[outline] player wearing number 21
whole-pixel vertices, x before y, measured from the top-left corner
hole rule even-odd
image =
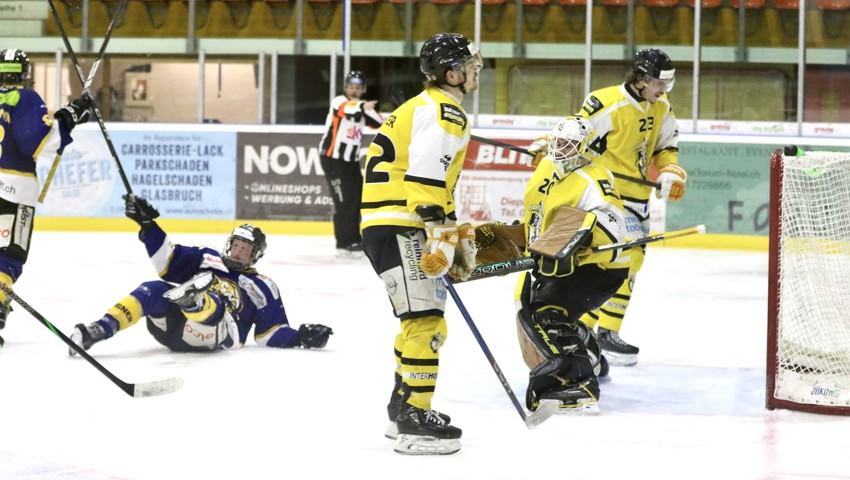
[[[577,115],[590,121],[595,132],[587,141],[589,154],[594,163],[615,173],[646,179],[651,163],[659,173],[657,180],[662,187],[654,193],[660,199],[677,201],[683,196],[688,173],[678,163],[678,127],[668,95],[675,83],[675,70],[669,56],[659,49],[650,48],[638,51],[624,83],[590,92]],[[599,309],[584,316],[582,320],[591,327],[598,325],[599,344],[612,365],[636,365],[639,348],[622,340],[619,334],[632,294],[635,278],[644,261],[645,247],[634,247],[631,253],[631,267],[629,276],[614,295]],[[650,225],[649,199],[652,193],[652,187],[620,180],[616,188],[624,203],[628,239],[644,238],[649,234]],[[534,142],[528,149],[541,157],[546,151],[546,142],[544,138]]]
[[[385,436],[397,439],[395,451],[404,454],[449,454],[460,450],[461,429],[449,424],[449,416],[430,410],[438,376],[439,352],[447,337],[447,327],[444,315],[447,291],[441,277],[448,273],[457,278],[468,278],[475,265],[474,231],[469,224],[456,226],[454,190],[459,177],[470,137],[469,124],[461,103],[465,95],[477,89],[483,61],[476,46],[461,34],[443,33],[432,37],[423,44],[420,55],[420,67],[426,78],[424,90],[396,109],[384,122],[368,150],[361,208],[363,248],[375,271],[384,283],[401,328],[393,344],[396,360],[395,380],[388,409],[391,424]]]

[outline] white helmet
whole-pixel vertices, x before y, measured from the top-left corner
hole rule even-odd
[[[559,121],[548,136],[548,154],[559,176],[564,177],[574,170],[591,163],[591,159],[586,156],[587,147],[586,143],[592,132],[592,126],[587,120],[576,117],[568,117]]]

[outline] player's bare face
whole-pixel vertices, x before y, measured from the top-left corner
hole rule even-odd
[[[251,262],[251,258],[254,248],[253,244],[247,241],[237,238],[232,241],[229,254],[230,259],[243,265],[249,265]]]
[[[356,100],[360,99],[364,92],[364,86],[357,84],[350,84],[345,88],[344,93],[348,99]]]
[[[643,83],[643,89],[642,94],[644,99],[645,99],[651,104],[656,103],[661,96],[671,90],[672,82],[646,77]]]
[[[475,57],[469,59],[464,65],[464,71],[466,75],[466,82],[464,83],[464,87],[467,92],[471,92],[475,90],[479,87],[479,73],[482,67],[480,59]]]

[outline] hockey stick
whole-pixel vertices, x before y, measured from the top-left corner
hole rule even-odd
[[[136,398],[156,396],[171,393],[183,387],[183,380],[178,377],[174,377],[158,381],[132,384],[125,382],[118,378],[92,357],[82,348],[71,340],[32,307],[21,298],[5,283],[0,282],[0,289],[9,297],[14,300],[65,343],[126,393],[132,397]]]
[[[536,265],[536,261],[534,257],[524,257],[516,259],[487,265],[479,266],[475,268],[466,282],[497,276],[502,276],[512,273],[530,270]],[[696,234],[705,234],[705,225],[699,225],[690,228],[663,233],[629,241],[598,246],[591,249],[594,252],[598,252],[630,247],[640,245]],[[460,283],[460,280],[455,280],[455,283]]]
[[[535,155],[526,149],[510,144],[474,135],[471,135],[471,139],[479,142],[488,144],[528,155],[534,157]],[[661,188],[661,184],[657,182],[654,182],[640,178],[630,176],[615,172],[611,172],[614,177],[630,182],[652,187],[659,189]]]
[[[528,414],[521,405],[510,385],[496,361],[457,293],[449,276],[445,275],[443,280],[454,301],[471,330],[473,335],[484,353],[503,387],[510,398],[515,408],[528,428],[531,429],[539,425],[553,415],[556,412],[557,404],[548,402],[542,403],[536,411]]]
[[[116,150],[107,131],[100,111],[93,96],[90,91],[91,84],[105,53],[106,47],[110,40],[118,18],[122,15],[128,0],[121,0],[111,20],[96,59],[87,78],[84,78],[82,69],[60,19],[53,0],[48,0],[50,10],[62,37],[65,46],[71,59],[83,88],[82,94],[88,96],[92,104],[92,109],[111,155],[115,161],[122,181],[128,194],[132,194],[132,189],[120,161]],[[56,155],[38,200],[41,204],[43,201],[62,156]]]

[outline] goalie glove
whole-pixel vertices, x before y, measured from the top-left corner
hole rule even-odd
[[[660,190],[656,190],[656,197],[664,200],[678,201],[684,194],[685,185],[687,180],[687,173],[680,165],[671,163],[666,165],[659,170],[658,182],[661,184]]]
[[[476,257],[478,249],[475,240],[476,234],[475,230],[470,223],[465,223],[457,227],[458,235],[458,245],[455,251],[454,261],[452,265],[449,269],[449,274],[452,278],[464,281],[468,280],[472,272],[476,266]]]
[[[522,157],[523,164],[530,167],[536,167],[548,153],[548,136],[543,136],[538,138],[525,149],[532,155]]]

